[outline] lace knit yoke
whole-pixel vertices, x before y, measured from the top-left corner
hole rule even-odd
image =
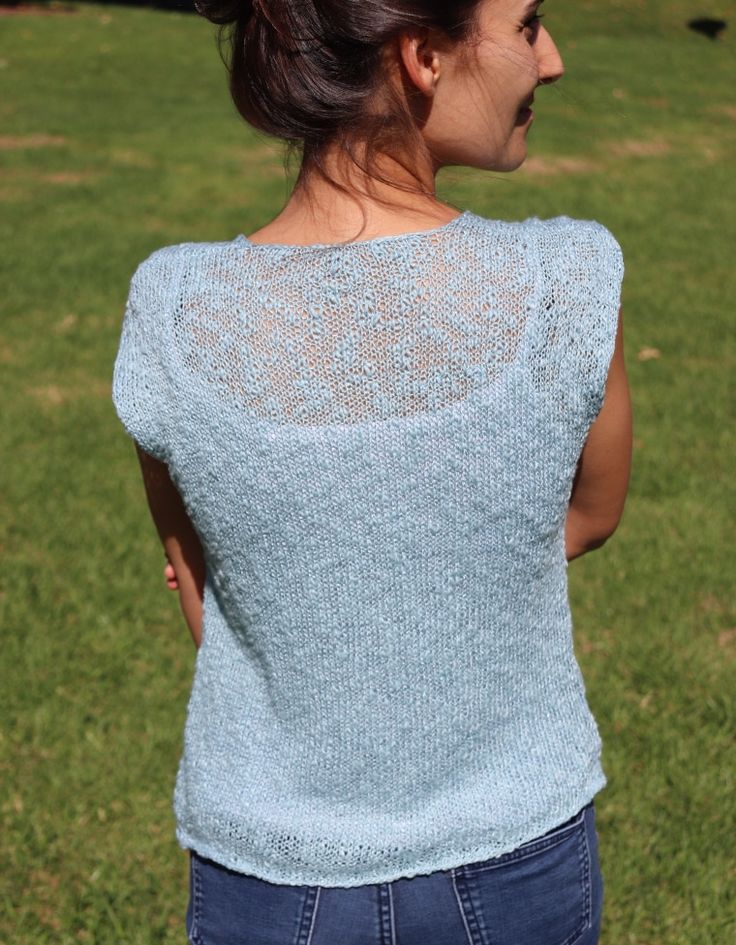
[[[167,464],[203,545],[206,561],[203,644],[198,653],[174,798],[179,842],[229,867],[276,883],[351,886],[427,873],[505,853],[569,818],[604,786],[599,737],[573,650],[564,547],[565,516],[578,456],[600,407],[615,340],[623,267],[620,247],[605,226],[564,217],[508,223],[466,212],[437,229],[340,245],[257,245],[241,235],[230,241],[165,246],[140,264],[132,279],[113,376],[113,399],[121,422],[143,449]]]

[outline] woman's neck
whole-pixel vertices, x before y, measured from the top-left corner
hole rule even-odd
[[[460,211],[438,199],[435,192],[435,168],[417,169],[384,155],[376,164],[376,171],[392,183],[370,179],[343,154],[339,160],[329,156],[324,161],[327,174],[348,189],[348,194],[325,181],[317,174],[305,175],[301,173],[293,192],[279,214],[270,222],[248,238],[255,243],[284,243],[289,244],[336,243],[354,238],[365,239],[397,235],[440,226],[454,219]]]

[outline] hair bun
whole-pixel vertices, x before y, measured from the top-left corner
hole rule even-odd
[[[195,0],[194,6],[197,12],[209,21],[218,25],[227,25],[249,17],[252,13],[254,5],[253,0]]]

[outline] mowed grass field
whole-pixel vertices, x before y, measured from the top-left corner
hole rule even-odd
[[[112,409],[111,375],[128,283],[135,266],[155,248],[180,241],[229,239],[256,229],[277,213],[290,191],[278,146],[246,128],[230,103],[212,26],[194,15],[81,4],[42,16],[28,12],[0,17],[0,374],[2,381],[0,488],[0,578],[2,729],[0,745],[0,942],[16,945],[183,943],[187,859],[175,842],[171,797],[195,653],[174,596],[163,585],[163,554],[148,514],[134,451]],[[735,940],[734,820],[736,615],[734,611],[734,362],[736,318],[735,23],[715,42],[684,27],[703,8],[688,2],[549,0],[545,23],[558,40],[568,71],[559,86],[538,90],[527,164],[510,176],[456,168],[441,171],[437,190],[457,206],[505,219],[564,214],[604,222],[623,246],[626,350],[635,412],[635,450],[630,496],[622,526],[604,548],[570,564],[576,651],[602,735],[608,787],[596,798],[606,896],[602,945],[727,945]]]

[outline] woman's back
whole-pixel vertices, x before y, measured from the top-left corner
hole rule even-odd
[[[623,269],[619,244],[600,224],[566,218],[505,223],[467,212],[433,230],[342,245],[259,245],[246,239],[165,247],[141,264],[134,278],[113,382],[120,419],[148,452],[166,462],[202,542],[207,566],[203,642],[198,659],[176,792],[179,841],[224,865],[280,883],[348,886],[394,880],[504,853],[573,816],[604,784],[598,735],[573,651],[566,581],[565,522],[580,451],[601,405],[615,340]]]

